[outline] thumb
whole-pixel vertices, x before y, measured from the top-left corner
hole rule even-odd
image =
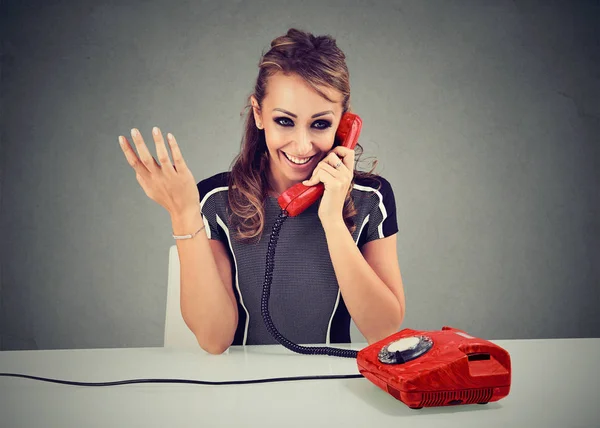
[[[318,175],[319,174],[313,174],[313,176],[312,177],[308,179],[303,181],[302,184],[304,184],[306,186],[312,186],[320,182]]]

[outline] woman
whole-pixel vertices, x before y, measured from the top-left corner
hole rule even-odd
[[[171,164],[161,130],[153,128],[158,161],[153,159],[138,130],[132,129],[132,137],[139,154],[139,159],[124,136],[118,137],[125,155],[145,193],[169,212],[181,266],[181,307],[183,318],[205,351],[218,355],[232,345],[277,343],[268,332],[261,317],[261,298],[269,233],[281,210],[276,199],[286,189],[299,182],[309,186],[322,182],[326,190],[321,199],[299,215],[287,218],[281,229],[277,245],[269,305],[271,317],[278,331],[295,344],[350,343],[350,318],[370,344],[398,331],[404,317],[405,301],[396,248],[397,222],[394,196],[390,183],[374,174],[355,171],[355,151],[336,144],[335,133],[343,113],[349,111],[349,76],[344,55],[330,36],[316,36],[292,28],[286,34],[273,40],[269,51],[262,56],[254,92],[251,96],[240,152],[229,171],[220,173],[196,183],[183,158],[175,138],[169,133],[167,139],[174,160]]]

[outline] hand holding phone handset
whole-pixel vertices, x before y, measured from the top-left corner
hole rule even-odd
[[[319,183],[313,186],[306,186],[302,183],[298,183],[288,189],[279,196],[278,201],[281,208],[287,212],[288,216],[294,217],[298,215],[315,202],[324,194],[324,183]],[[357,143],[362,127],[362,121],[358,115],[351,113],[345,113],[342,117],[336,133],[336,139],[342,146],[350,149],[354,149]]]
[[[308,347],[297,345],[281,335],[272,322],[268,309],[268,304],[274,264],[274,254],[280,229],[287,216],[297,216],[319,199],[324,194],[324,186],[322,182],[312,186],[306,186],[300,182],[288,189],[279,196],[278,202],[282,210],[274,225],[268,246],[265,277],[261,302],[261,312],[268,331],[280,344],[297,353],[327,355],[351,358],[356,358],[357,351],[327,347]],[[362,126],[362,120],[355,113],[344,113],[336,132],[336,139],[342,146],[352,149],[356,147]]]

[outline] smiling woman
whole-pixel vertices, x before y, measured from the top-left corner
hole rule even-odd
[[[258,128],[264,131],[267,154],[271,160],[268,170],[268,183],[271,194],[278,195],[294,184],[309,178],[316,166],[332,148],[337,127],[343,109],[341,97],[335,90],[325,87],[321,88],[322,92],[328,93],[329,100],[324,98],[318,93],[302,78],[296,74],[286,74],[279,72],[268,78],[267,83],[269,90],[260,107],[255,95],[251,96],[254,118]]]
[[[278,249],[273,268],[269,310],[278,331],[294,343],[349,343],[351,318],[369,343],[385,338],[399,329],[404,318],[405,300],[396,247],[397,224],[395,198],[390,183],[381,176],[356,170],[357,152],[363,151],[359,143],[354,151],[339,144],[335,137],[343,114],[350,111],[349,75],[344,55],[331,36],[317,36],[291,28],[286,34],[273,40],[269,51],[261,57],[257,80],[249,101],[241,149],[230,170],[205,178],[196,184],[172,135],[167,135],[175,166],[170,163],[160,130],[155,127],[154,138],[160,163],[154,162],[136,129],[131,133],[141,155],[139,160],[123,136],[122,147],[146,194],[170,212],[180,260],[182,316],[202,348],[212,353],[221,353],[231,345],[277,343],[265,326],[261,314],[261,296],[269,239],[261,239],[266,224],[270,230],[281,211],[276,198],[286,189],[301,182],[310,187],[323,182],[324,191],[320,200],[298,215],[288,219],[278,238]]]

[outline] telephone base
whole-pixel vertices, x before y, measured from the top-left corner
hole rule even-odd
[[[502,348],[488,341],[471,336],[460,330],[445,326],[439,331],[420,331],[405,329],[363,349],[357,354],[357,364],[360,373],[378,387],[413,409],[471,404],[485,404],[499,400],[509,395],[511,380],[511,365],[509,353]]]

